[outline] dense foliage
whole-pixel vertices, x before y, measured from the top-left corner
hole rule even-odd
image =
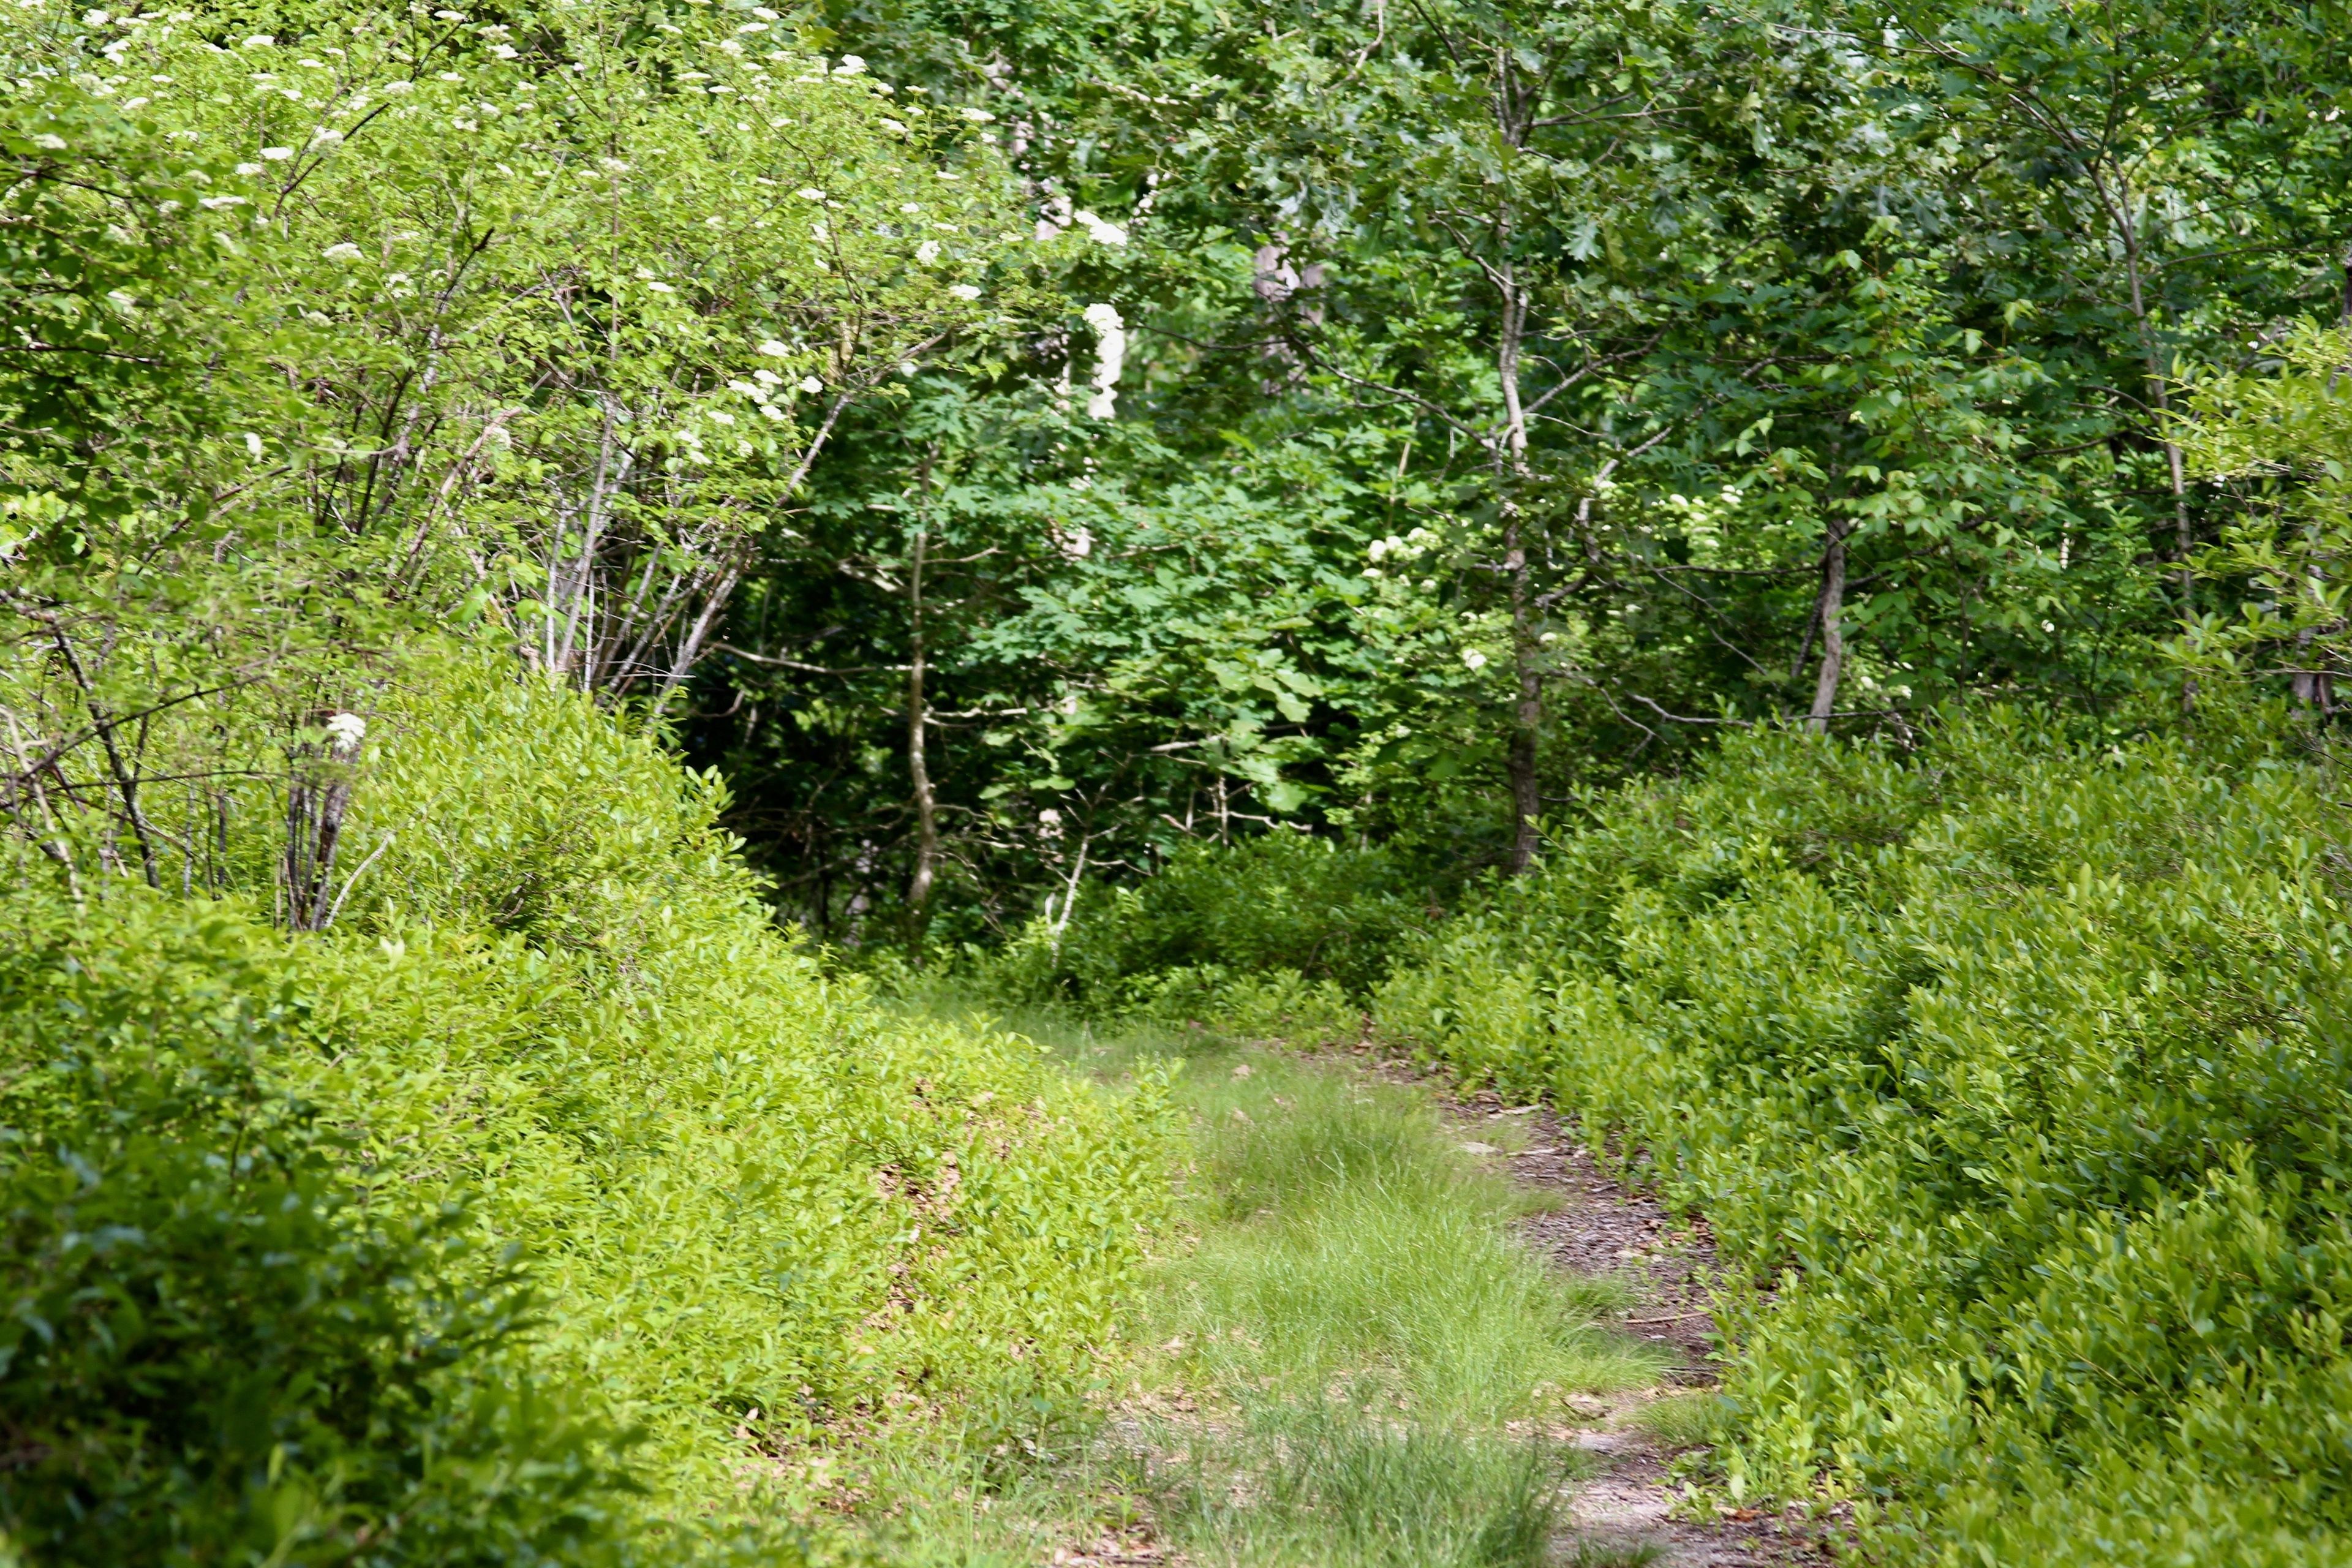
[[[1741,1300],[1732,1386],[1742,1421],[1727,1461],[1732,1489],[1804,1493],[1821,1482],[1875,1504],[1898,1561],[2319,1563],[2341,1554],[2350,1492],[2334,1448],[2351,1368],[2336,1322],[2351,1250],[2340,1184],[2347,1110],[2344,821],[2335,771],[2221,723],[2121,748],[2048,740],[2027,712],[1999,710],[1941,733],[1923,763],[1774,735],[1727,747],[1686,785],[1628,792],[1554,846],[1543,875],[1431,938],[1380,992],[1381,1027],[1426,1053],[1521,1092],[1550,1092],[1617,1137],[1671,1195],[1701,1208],[1759,1290]]]
[[[78,904],[53,867],[11,901],[8,1150],[14,1354],[0,1380],[16,1451],[38,1459],[0,1484],[27,1561],[121,1561],[152,1541],[183,1552],[286,1550],[297,1561],[585,1561],[658,1529],[665,1558],[723,1550],[729,1521],[800,1514],[856,1476],[858,1438],[902,1429],[988,1440],[1037,1403],[1071,1400],[1092,1378],[1162,1187],[1152,1093],[1113,1104],[1066,1079],[1023,1041],[887,1016],[781,932],[712,819],[722,798],[580,698],[464,659],[403,671],[380,715],[351,831],[385,847],[328,932],[289,939],[256,919],[250,899],[162,899],[132,882]],[[87,1558],[57,1555],[61,1507],[95,1520],[67,1533]]]
[[[11,1309],[0,1342],[0,1410],[10,1457],[0,1475],[0,1531],[16,1561],[56,1563],[288,1562],[503,1563],[608,1560],[610,1511],[626,1497],[613,1431],[566,1386],[534,1387],[519,1353],[530,1302],[507,1259],[467,1256],[483,1243],[464,1211],[374,1204],[315,1110],[268,1081],[287,1056],[270,992],[233,917],[131,904],[95,932],[66,921],[11,931],[5,1017],[10,1069],[7,1162],[0,1179],[7,1230],[0,1279]]]
[[[2264,589],[2260,563],[2206,553],[2312,484],[2315,464],[2222,475],[2182,417],[2216,377],[2254,399],[2290,360],[2323,380],[2336,350],[2306,335],[2346,310],[2347,26],[2336,7],[2170,0],[2125,5],[1766,4],[1168,6],[1150,0],[1001,7],[839,1],[825,25],[892,80],[986,115],[1034,228],[1040,297],[988,374],[919,374],[902,405],[847,418],[790,550],[762,548],[688,732],[698,755],[724,763],[791,910],[837,942],[913,943],[935,910],[957,936],[1016,931],[1067,883],[1150,875],[1184,844],[1280,826],[1406,841],[1440,860],[1520,863],[1576,789],[1683,759],[1710,735],[1763,719],[1899,736],[1955,695],[2007,692],[2103,713],[2171,670],[2156,647],[2189,619],[2209,656]],[[2260,626],[2253,667],[2335,614],[2325,596]]]
[[[1739,1495],[1849,1492],[1914,1560],[2320,1562],[2352,1529],[2343,1468],[2340,705],[2352,454],[2352,30],[2336,0],[1843,5],[1843,1],[964,5],[947,0],[519,0],[486,10],[261,0],[121,11],[21,0],[0,33],[0,1560],[209,1563],[579,1562],[819,1554],[896,1442],[980,1448],[1081,1399],[1114,1342],[1166,1176],[1159,1082],[1113,1098],[1011,1036],[885,1011],[811,936],[910,986],[931,953],[1001,995],[1269,1033],[1376,1027],[1465,1071],[1561,1098],[1716,1226],[1760,1288],[1744,1301],[1727,1481]]]
[[[1090,1385],[1165,1185],[1155,1090],[1111,1100],[1012,1037],[886,1014],[787,932],[719,821],[726,791],[668,754],[658,718],[735,587],[749,537],[770,528],[849,404],[979,340],[999,183],[850,63],[815,60],[745,19],[568,5],[504,21],[320,4],[148,14],[20,7],[0,22],[6,189],[0,249],[0,726],[7,758],[0,1183],[7,1205],[0,1554],[28,1563],[783,1561],[835,1548],[795,1523],[850,1500],[889,1444],[988,1445]]]

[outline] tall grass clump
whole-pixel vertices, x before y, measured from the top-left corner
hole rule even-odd
[[[800,1550],[775,1521],[854,1507],[890,1445],[982,1433],[1079,1401],[1109,1354],[1166,1180],[1158,1080],[1116,1096],[1074,1079],[1018,1037],[884,1012],[778,928],[716,820],[722,792],[587,699],[472,657],[417,656],[384,684],[352,778],[343,907],[328,931],[289,934],[270,921],[265,850],[245,847],[258,884],[187,899],[110,877],[70,888],[27,854],[18,870],[0,1037],[8,1096],[0,1163],[26,1257],[87,1232],[72,1204],[156,1238],[64,1258],[12,1300],[118,1300],[161,1330],[129,1370],[93,1349],[34,1353],[37,1331],[0,1368],[0,1405],[55,1410],[41,1448],[90,1477],[89,1559],[181,1561],[132,1547],[184,1491],[285,1561],[474,1561],[446,1542],[423,1557],[387,1556],[379,1514],[425,1541],[412,1492],[476,1513],[512,1563],[562,1533],[687,1562],[749,1530],[772,1561]],[[110,1393],[210,1378],[236,1414],[157,1428]],[[0,1474],[0,1527],[26,1541],[49,1528],[21,1473]],[[229,1174],[175,1196],[173,1173],[218,1145]],[[198,1089],[226,1048],[184,1042],[231,1037],[239,1100]],[[264,1295],[315,1298],[249,1319]],[[131,1099],[74,1085],[144,1084]]]
[[[1519,1092],[1549,1091],[1622,1145],[1675,1199],[1706,1209],[1727,1252],[1764,1286],[1735,1302],[1734,1433],[1722,1452],[1733,1494],[1847,1492],[1891,1562],[2305,1563],[2352,1552],[2352,1471],[2342,1453],[2352,1365],[2342,1327],[2352,1275],[2352,1203],[2342,1187],[2352,1128],[2352,949],[2344,906],[2352,880],[2339,780],[2267,716],[2239,714],[2213,698],[2193,731],[2122,746],[2075,747],[2037,733],[2027,714],[2000,709],[1949,724],[1916,760],[1775,733],[1730,742],[1692,779],[1599,801],[1591,825],[1554,843],[1543,872],[1429,938],[1380,992],[1380,1025],[1420,1051]]]
[[[1394,1089],[1254,1053],[1248,1079],[1205,1075],[1186,1097],[1196,1116],[1198,1244],[1160,1291],[1155,1331],[1181,1337],[1198,1368],[1214,1382],[1274,1389],[1286,1398],[1314,1400],[1338,1386],[1426,1424],[1491,1426],[1543,1413],[1570,1391],[1641,1383],[1654,1367],[1595,1322],[1620,1300],[1607,1281],[1569,1279],[1549,1268],[1510,1228],[1524,1202],[1505,1177],[1478,1167],[1430,1110]]]

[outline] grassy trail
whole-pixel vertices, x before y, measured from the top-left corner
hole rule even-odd
[[[1273,1050],[1149,1032],[1106,1038],[1025,1018],[1021,1028],[1112,1081],[1150,1058],[1183,1057],[1178,1097],[1193,1130],[1181,1227],[1153,1271],[1139,1346],[1090,1430],[1045,1433],[1013,1445],[998,1474],[905,1491],[902,1560],[931,1566],[1176,1563],[1219,1568],[1523,1568],[1748,1560],[1745,1555],[1688,1557],[1621,1529],[1578,1530],[1571,1503],[1628,1447],[1651,1455],[1692,1439],[1699,1398],[1671,1392],[1675,1350],[1618,1328],[1631,1303],[1622,1279],[1558,1268],[1521,1236],[1529,1215],[1561,1200],[1504,1173],[1529,1137],[1530,1119],[1497,1116],[1466,1131],[1427,1092]]]

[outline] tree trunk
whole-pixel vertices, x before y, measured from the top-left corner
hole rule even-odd
[[[2117,226],[2125,254],[2129,304],[2143,350],[2151,401],[2157,413],[2173,503],[2182,618],[2194,616],[2195,604],[2191,529],[2182,453],[2171,431],[2169,418],[2168,372],[2144,294],[2140,229],[2133,216],[2130,187],[2119,177],[2112,198],[2101,192]]]
[[[1531,867],[1540,845],[1539,816],[1538,740],[1543,715],[1540,651],[1532,623],[1531,572],[1524,532],[1524,519],[1516,493],[1527,471],[1528,421],[1520,395],[1519,383],[1527,301],[1516,287],[1516,274],[1506,265],[1501,273],[1503,309],[1497,365],[1506,414],[1501,449],[1496,455],[1497,486],[1504,521],[1504,569],[1508,580],[1512,648],[1517,693],[1507,763],[1514,821],[1509,869],[1516,876]]]
[[[341,833],[352,792],[352,770],[359,756],[360,740],[331,731],[323,745],[305,743],[296,746],[289,784],[287,836],[283,865],[289,930],[302,931],[323,931],[331,921],[336,903],[330,898]]]
[[[909,947],[914,963],[920,963],[938,857],[936,795],[929,769],[927,745],[928,710],[926,686],[927,667],[923,621],[923,573],[927,550],[927,530],[919,528],[914,535],[908,574],[909,651],[908,698],[908,736],[909,781],[917,818],[916,858],[907,894]]]
[[[1822,649],[1808,727],[1813,734],[1825,734],[1832,715],[1835,713],[1845,651],[1842,626],[1842,608],[1846,575],[1846,532],[1842,524],[1832,519],[1824,557],[1815,620],[1820,632]]]
[[[1507,506],[1505,569],[1508,574],[1513,653],[1517,691],[1507,755],[1507,770],[1514,817],[1514,832],[1509,868],[1514,876],[1528,870],[1541,843],[1537,822],[1540,813],[1538,765],[1538,742],[1542,717],[1541,674],[1529,619],[1529,571],[1516,510]]]

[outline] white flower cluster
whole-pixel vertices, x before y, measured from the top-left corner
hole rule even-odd
[[[1086,307],[1082,317],[1097,336],[1097,367],[1091,382],[1094,394],[1086,409],[1088,416],[1098,420],[1114,417],[1117,384],[1122,373],[1126,342],[1123,321],[1114,305],[1098,301]]]
[[[1424,528],[1416,528],[1402,537],[1392,535],[1370,542],[1367,552],[1370,560],[1378,563],[1385,559],[1402,563],[1418,558],[1438,542],[1436,536]]]
[[[1092,241],[1109,247],[1124,247],[1128,241],[1127,230],[1087,209],[1074,209],[1066,195],[1054,195],[1044,204],[1035,226],[1034,237],[1040,243],[1049,242],[1067,232],[1074,226],[1084,228]]]
[[[1087,209],[1077,209],[1071,215],[1076,223],[1086,228],[1090,237],[1097,243],[1113,247],[1123,247],[1128,242],[1128,235],[1124,229],[1102,218]]]

